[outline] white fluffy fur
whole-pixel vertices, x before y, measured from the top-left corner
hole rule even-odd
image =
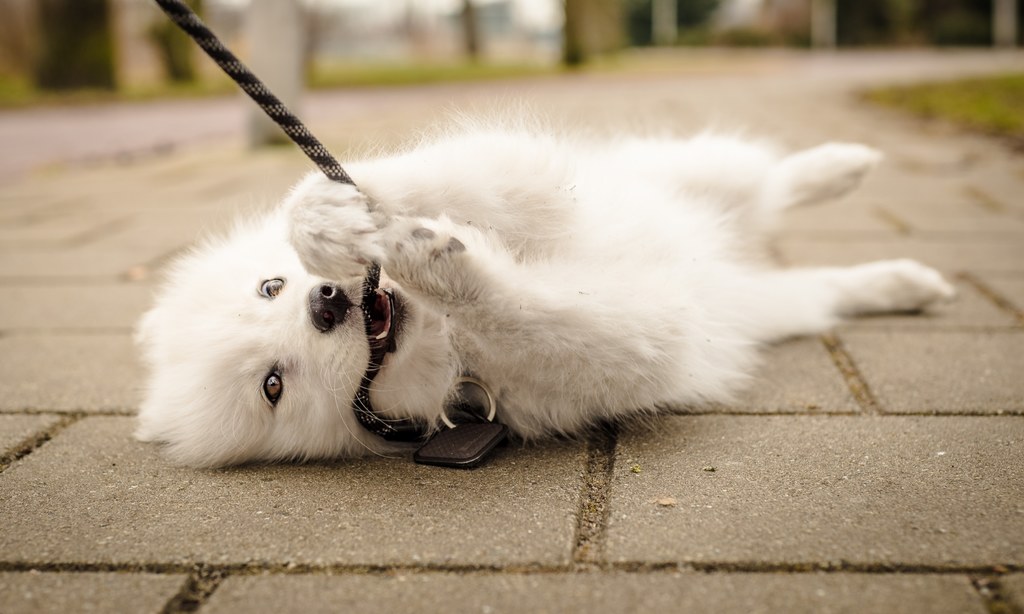
[[[861,145],[830,144],[786,156],[767,144],[709,134],[686,140],[639,138],[607,143],[579,142],[522,131],[475,129],[429,142],[407,153],[346,165],[362,192],[313,174],[303,179],[279,209],[178,261],[141,326],[138,338],[152,372],[139,417],[139,438],[164,442],[172,460],[194,466],[219,466],[247,461],[327,458],[393,449],[358,425],[350,406],[370,353],[357,309],[328,335],[312,327],[306,302],[310,289],[327,279],[342,283],[354,304],[360,302],[360,280],[370,260],[384,264],[383,286],[394,288],[407,308],[397,347],[372,385],[371,398],[379,411],[438,423],[455,378],[468,371],[489,384],[499,400],[499,419],[524,438],[577,431],[593,422],[673,407],[730,401],[755,369],[758,346],[776,339],[824,331],[845,316],[921,308],[952,295],[952,289],[937,272],[908,260],[876,262],[853,267],[774,270],[758,259],[758,235],[783,208],[836,198],[856,186],[880,155]],[[283,376],[284,393],[274,409],[259,394],[265,375],[276,366]],[[286,287],[274,301],[257,294],[262,279],[285,278]]]

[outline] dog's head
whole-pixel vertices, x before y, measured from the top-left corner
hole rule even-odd
[[[385,443],[361,427],[352,410],[353,400],[371,358],[371,347],[384,343],[391,345],[370,394],[376,408],[392,415],[415,413],[416,394],[404,383],[423,379],[416,348],[425,344],[424,316],[386,276],[381,284],[395,295],[393,301],[373,292],[366,297],[372,318],[368,328],[363,316],[364,288],[359,280],[341,284],[307,274],[287,240],[284,217],[276,214],[238,228],[225,240],[210,242],[178,261],[170,270],[153,307],[140,322],[137,338],[150,373],[139,415],[138,438],[164,443],[171,460],[192,466],[213,467],[258,460],[301,460],[355,455],[387,449]]]

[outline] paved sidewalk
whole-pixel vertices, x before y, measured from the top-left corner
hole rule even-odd
[[[339,152],[396,141],[460,106],[487,110],[512,94],[562,122],[603,132],[667,127],[682,134],[712,123],[774,138],[794,148],[831,140],[860,140],[887,151],[887,161],[856,196],[841,203],[792,213],[774,249],[787,264],[847,264],[885,257],[912,256],[943,270],[959,287],[959,301],[919,316],[871,318],[842,326],[832,334],[775,346],[754,390],[737,406],[667,417],[646,430],[632,429],[587,441],[508,446],[480,470],[456,471],[418,466],[403,458],[199,471],[174,467],[131,437],[141,378],[130,336],[164,264],[204,231],[222,228],[234,213],[266,207],[309,166],[291,148],[244,155],[230,139],[169,155],[39,172],[0,183],[0,572],[0,612],[228,612],[637,612],[1024,612],[1024,159],[996,142],[862,105],[850,92],[865,84],[1024,67],[1022,54],[909,53],[804,57],[781,54],[754,62],[723,59],[721,74],[657,72],[392,90],[373,94],[375,103],[317,115],[313,128]],[[5,156],[27,144],[4,141]]]

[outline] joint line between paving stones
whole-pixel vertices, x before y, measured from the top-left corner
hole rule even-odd
[[[73,416],[77,418],[96,417],[129,417],[137,415],[137,410],[133,408],[113,409],[79,410],[65,410],[49,408],[27,407],[23,407],[7,411],[0,411],[0,415],[50,415]]]
[[[189,575],[179,592],[170,599],[161,610],[161,614],[174,614],[196,612],[202,607],[227,577],[227,573],[212,567],[202,566],[197,566]]]
[[[140,573],[170,575],[188,575],[190,580],[174,598],[202,593],[206,599],[227,578],[270,574],[281,575],[384,575],[397,573],[424,574],[437,573],[471,575],[502,574],[517,575],[572,574],[611,572],[635,574],[685,572],[712,574],[745,573],[760,574],[849,573],[911,575],[963,575],[971,577],[996,577],[1024,572],[1024,565],[1011,563],[976,565],[923,565],[888,563],[857,563],[844,561],[802,562],[797,563],[745,561],[718,562],[710,561],[673,561],[663,562],[623,561],[590,565],[547,565],[533,564],[511,565],[405,564],[325,564],[256,562],[227,564],[185,563],[69,563],[47,562],[0,562],[0,572],[103,573]]]
[[[876,323],[860,321],[855,327],[846,328],[847,331],[887,332],[894,331],[911,334],[926,333],[932,335],[959,334],[964,333],[987,333],[1018,334],[1024,331],[1024,327],[1013,324],[1003,325],[982,324],[972,325],[968,324],[954,325],[945,325],[941,327],[917,327],[903,326],[893,323]]]
[[[62,243],[66,247],[80,247],[85,246],[117,233],[129,227],[132,221],[131,216],[122,216],[68,238]]]
[[[913,575],[937,574],[952,575],[1002,575],[1019,572],[1024,566],[1012,564],[988,564],[975,566],[961,565],[939,565],[884,563],[862,563],[846,561],[814,561],[790,563],[782,562],[738,561],[726,562],[704,561],[652,562],[636,561],[623,561],[609,564],[606,570],[633,573],[638,573],[682,571],[692,571],[711,574],[728,573],[762,573],[766,574],[787,573],[836,573],[890,574]]]
[[[98,283],[109,284],[121,284],[135,281],[127,279],[123,274],[118,275],[113,274],[109,275],[91,275],[69,276],[56,275],[46,276],[26,276],[12,275],[0,276],[0,286],[33,287],[44,287],[49,288],[59,286],[84,287],[92,287]]]
[[[16,462],[32,453],[49,441],[67,427],[81,419],[85,415],[80,413],[63,415],[55,424],[39,433],[30,437],[16,446],[8,453],[0,456],[0,473],[5,471]]]
[[[95,336],[122,336],[131,335],[133,331],[132,327],[96,327],[92,328],[78,327],[58,327],[54,328],[32,328],[10,329],[0,329],[0,336],[6,337],[29,336],[66,335]]]
[[[1012,302],[970,273],[962,272],[956,276],[961,280],[970,285],[992,303],[999,309],[1014,318],[1018,325],[1024,326],[1024,309],[1020,308]]]
[[[875,397],[853,359],[847,351],[837,336],[831,333],[819,336],[833,362],[842,375],[850,391],[864,412],[868,414],[880,414],[881,410]]]
[[[75,208],[81,206],[83,199],[76,197],[66,198],[41,206],[37,206],[28,211],[15,214],[5,220],[4,223],[9,225],[26,227],[50,221],[63,215]]]
[[[888,225],[900,236],[909,236],[911,233],[911,226],[901,218],[888,210],[881,207],[876,207],[871,211],[875,216]]]
[[[974,185],[969,184],[963,188],[963,192],[971,198],[969,202],[989,212],[996,213],[1002,213],[1006,212],[1007,208],[1003,203],[984,190]]]
[[[575,536],[575,542],[572,560],[576,565],[596,565],[601,561],[604,549],[610,506],[610,491],[614,467],[614,458],[618,434],[617,426],[607,425],[594,435],[587,447]]]
[[[987,577],[971,576],[970,580],[973,587],[982,601],[986,609],[989,614],[1021,614],[1021,610],[1010,598],[1005,595],[1001,582],[997,578]]]

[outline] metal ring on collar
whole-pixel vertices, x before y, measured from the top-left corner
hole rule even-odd
[[[487,409],[486,422],[493,422],[496,416],[496,402],[490,389],[483,381],[471,376],[461,376],[455,382],[455,386],[472,385],[477,387],[484,393],[487,403]],[[442,413],[441,418],[445,425],[454,429],[457,425],[451,421],[445,413]]]

